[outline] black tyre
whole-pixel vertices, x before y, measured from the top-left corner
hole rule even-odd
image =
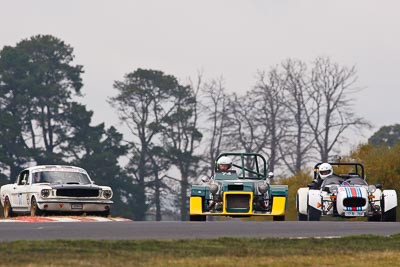
[[[282,216],[273,216],[273,221],[285,221],[285,216],[284,215]]]
[[[392,209],[387,211],[383,213],[382,217],[382,221],[389,222],[396,222],[396,208],[394,208]]]
[[[378,214],[380,215],[374,215],[370,217],[368,217],[368,221],[373,222],[377,222],[382,221],[382,215]]]
[[[321,213],[321,211],[311,206],[308,206],[308,221],[320,221]]]
[[[3,212],[4,218],[9,218],[14,216],[14,213],[13,213],[11,205],[8,197],[6,197],[4,201],[4,207]]]
[[[298,221],[307,221],[308,217],[308,215],[307,214],[303,214],[298,212],[299,208],[299,198],[297,194],[296,200],[297,204],[296,202],[297,210],[297,215]]]
[[[308,217],[308,215],[303,214],[299,213],[297,214],[298,220],[299,221],[307,221]]]
[[[98,215],[102,217],[109,217],[110,215],[110,210],[104,210],[106,211],[99,212]]]
[[[206,221],[206,216],[204,215],[190,215],[190,221]]]
[[[36,201],[35,197],[33,197],[31,201],[31,205],[30,212],[32,217],[39,216],[43,215],[43,211],[39,209],[39,208]]]

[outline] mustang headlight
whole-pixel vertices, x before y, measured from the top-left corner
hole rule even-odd
[[[112,191],[110,190],[104,190],[103,193],[103,197],[107,199],[110,199],[112,196]]]
[[[268,189],[268,187],[266,183],[262,182],[261,181],[258,185],[258,191],[262,194],[266,193]]]
[[[329,189],[330,193],[335,194],[339,193],[338,192],[338,187],[336,186],[331,186]]]
[[[45,198],[49,197],[50,193],[50,189],[42,189],[41,192],[41,197]]]
[[[376,190],[376,186],[374,185],[369,185],[368,188],[368,192],[370,193],[374,193]]]
[[[216,184],[211,184],[209,188],[210,192],[210,193],[215,194],[218,192],[218,185]]]

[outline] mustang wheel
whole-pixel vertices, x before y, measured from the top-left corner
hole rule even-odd
[[[4,218],[8,218],[13,216],[15,214],[13,214],[11,205],[8,197],[6,197],[4,201],[4,211],[3,209]]]
[[[110,214],[110,210],[107,210],[97,213],[99,216],[104,217],[108,217]]]
[[[43,214],[42,210],[40,210],[38,206],[35,198],[33,197],[31,202],[31,206],[30,210],[31,214],[32,217],[37,216],[41,216]]]
[[[308,220],[311,221],[320,221],[321,211],[311,206],[308,206]]]

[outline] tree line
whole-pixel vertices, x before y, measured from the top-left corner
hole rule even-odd
[[[0,178],[1,185],[13,181],[21,169],[31,162],[38,164],[72,164],[85,168],[98,184],[109,184],[115,192],[112,214],[142,220],[150,210],[155,212],[155,220],[162,220],[162,214],[168,210],[179,215],[182,221],[188,218],[188,197],[190,186],[202,174],[212,174],[214,160],[219,153],[227,151],[257,152],[267,157],[269,170],[285,176],[298,174],[309,162],[326,161],[333,155],[340,144],[346,141],[344,133],[350,130],[360,131],[369,125],[365,120],[354,113],[352,95],[359,90],[357,86],[357,75],[355,67],[342,66],[326,57],[319,57],[310,63],[294,59],[288,59],[276,66],[258,73],[253,87],[241,93],[230,93],[221,78],[206,81],[200,72],[195,79],[182,83],[175,77],[156,70],[139,68],[130,72],[112,85],[117,95],[106,100],[130,133],[123,135],[113,126],[107,128],[104,123],[93,125],[92,120],[93,112],[77,101],[82,94],[83,82],[81,76],[84,71],[83,66],[73,64],[74,56],[72,47],[56,37],[49,35],[37,35],[19,42],[14,46],[4,46],[0,52],[0,167],[3,171]],[[121,158],[128,159],[125,167],[119,163]]]

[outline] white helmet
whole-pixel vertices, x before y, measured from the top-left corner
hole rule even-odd
[[[319,176],[320,176],[322,180],[329,176],[333,174],[333,170],[332,166],[328,163],[323,163],[319,166],[318,173],[319,171]]]
[[[223,156],[221,157],[217,160],[217,166],[222,165],[230,165],[231,168],[232,163],[232,159],[226,156]]]

